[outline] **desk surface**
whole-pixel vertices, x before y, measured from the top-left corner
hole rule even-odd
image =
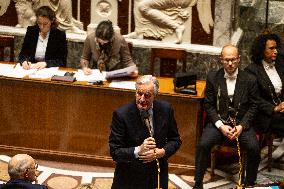
[[[28,153],[36,157],[67,161],[72,162],[80,162],[89,163],[102,166],[109,166],[114,164],[109,154],[108,139],[110,129],[111,119],[113,111],[122,105],[134,100],[134,90],[126,90],[110,88],[106,82],[104,86],[100,86],[88,85],[83,82],[66,83],[43,80],[26,79],[19,79],[4,77],[0,77],[0,102],[1,106],[0,123],[0,130],[5,132],[0,132],[0,153],[7,153],[12,155],[16,153]],[[197,81],[198,96],[192,96],[175,93],[173,89],[173,83],[171,78],[159,78],[161,88],[158,99],[165,100],[172,104],[175,112],[175,116],[183,144],[177,153],[169,159],[170,167],[175,173],[192,174],[194,170],[195,150],[198,140],[200,132],[200,124],[202,108],[202,102],[204,91],[205,81]]]
[[[167,95],[183,97],[187,98],[189,97],[195,99],[203,99],[204,97],[205,81],[203,80],[198,80],[196,83],[196,87],[197,95],[192,95],[177,93],[174,90],[173,78],[159,77],[158,76],[159,85],[160,83],[160,88],[159,95]],[[96,88],[98,87],[109,88],[109,85],[111,81],[106,81],[103,86],[90,85],[88,82],[84,81],[77,81],[70,83],[53,81],[52,82],[50,78],[48,79],[40,79],[30,78],[27,76],[22,79],[23,80],[30,80],[36,82],[46,82],[60,84],[65,85],[63,84],[70,85],[92,87]],[[71,71],[77,71],[77,69],[69,68],[65,68],[61,67],[63,68],[59,68],[60,70]],[[0,62],[0,64],[16,64],[13,62]],[[128,90],[126,89],[121,89],[111,88],[114,90]],[[16,79],[17,78],[5,77],[4,78],[12,79]],[[135,81],[135,79],[132,80]]]

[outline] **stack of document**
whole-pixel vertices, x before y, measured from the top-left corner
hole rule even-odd
[[[62,71],[57,67],[46,68],[38,70],[39,69],[32,69],[26,70],[18,63],[16,66],[12,64],[0,64],[0,75],[8,77],[21,78],[28,76],[31,78],[45,79],[50,78],[55,75],[62,76],[66,73],[66,71]],[[101,81],[106,81],[106,78],[114,78],[119,77],[128,76],[134,71],[137,69],[135,65],[134,66],[130,66],[126,68],[108,72],[102,71],[104,72],[101,72],[97,69],[92,69],[92,74],[88,75],[85,75],[82,69],[80,69],[76,71],[74,77],[75,77],[77,81],[86,81],[92,83],[92,82]],[[135,84],[134,82],[124,81],[125,82],[117,81],[113,81],[111,85],[111,87],[121,88],[134,89],[135,89]]]
[[[126,81],[114,80],[110,83],[109,87],[115,88],[126,89],[131,89],[135,90],[135,82],[133,81]]]
[[[33,69],[27,70],[23,69],[21,65],[19,64],[16,65],[16,66],[8,64],[1,64],[0,70],[1,70],[0,72],[2,76],[18,78],[22,78],[28,75],[35,73],[37,70],[38,69]]]
[[[89,82],[100,81],[106,81],[106,72],[101,72],[97,69],[92,69],[92,74],[89,75],[85,75],[82,69],[80,69],[75,73],[74,77],[75,77],[77,81],[85,81]]]

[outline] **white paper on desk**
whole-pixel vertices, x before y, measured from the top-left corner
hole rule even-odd
[[[68,71],[59,70],[58,69],[54,75],[60,76],[64,76],[64,74]],[[75,73],[76,73],[76,72],[75,71]]]
[[[114,88],[129,89],[134,89],[135,91],[135,82],[133,81],[126,81],[112,80],[112,81],[109,86],[110,87]]]
[[[35,72],[29,75],[29,78],[37,78],[41,79],[50,78],[54,75],[57,75],[58,69],[58,67],[51,67],[49,68],[45,68],[38,70]]]
[[[2,75],[4,76],[18,78],[22,78],[28,75],[35,73],[38,70],[36,69],[31,69],[27,70],[23,69],[21,65],[18,63],[15,68],[10,70],[6,70],[7,72]]]
[[[12,72],[13,68],[14,70],[14,65],[12,64],[0,64],[0,75],[5,75],[7,73]]]
[[[125,68],[112,71],[106,73],[106,78],[112,78],[123,77],[128,76],[137,69],[136,65],[132,65],[134,66],[130,66]]]
[[[90,82],[95,81],[106,81],[106,72],[102,72],[102,73],[97,69],[92,69],[92,74],[90,75],[85,75],[82,69],[80,69],[75,73],[74,77],[75,77],[77,81],[86,81]]]

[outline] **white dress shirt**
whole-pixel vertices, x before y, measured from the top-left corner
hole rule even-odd
[[[38,61],[44,61],[45,59],[45,55],[48,41],[49,37],[49,33],[50,33],[49,31],[45,39],[43,39],[43,37],[39,34],[36,50],[35,55],[35,59]]]
[[[237,77],[238,71],[238,67],[235,72],[231,75],[230,75],[224,70],[225,71],[224,78],[226,79],[227,91],[229,97],[232,102],[233,99],[235,88]],[[219,120],[215,122],[215,126],[219,129],[222,125],[224,125],[222,121],[220,120]]]
[[[265,70],[267,74],[275,89],[276,94],[280,94],[282,89],[282,82],[280,77],[275,67],[275,62],[271,63],[270,64],[266,62],[263,59],[262,63]]]

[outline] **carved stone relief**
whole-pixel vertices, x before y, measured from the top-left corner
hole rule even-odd
[[[72,4],[71,0],[13,0],[15,3],[18,18],[18,22],[17,27],[26,27],[30,25],[34,25],[36,20],[35,14],[35,10],[40,7],[43,6],[49,6],[54,11],[56,15],[56,19],[59,24],[58,27],[59,29],[64,30],[68,32],[78,33],[85,34],[85,31],[83,31],[83,24],[72,17]]]
[[[157,39],[164,39],[170,35],[175,35],[175,42],[180,44],[183,40],[183,35],[186,29],[187,30],[191,31],[191,20],[186,23],[191,16],[191,7],[197,4],[198,15],[203,28],[207,33],[210,33],[210,27],[213,26],[213,22],[211,10],[211,0],[175,0],[177,1],[169,0],[134,0],[134,9],[135,27],[135,31],[125,36],[131,38],[140,38],[149,37]],[[190,39],[186,41],[190,43]]]
[[[97,4],[97,8],[96,12],[103,17],[107,17],[110,16],[112,8],[111,9],[111,4],[109,2],[105,1],[102,1]]]
[[[34,11],[32,6],[32,2],[31,1],[21,0],[14,0],[15,4],[16,12],[17,10],[18,24],[17,23],[16,27],[27,27],[34,24],[36,20],[35,12]]]
[[[117,25],[118,5],[117,0],[91,0],[91,22],[88,26],[88,33],[90,33],[94,31],[97,26],[98,23],[104,20],[109,20],[113,22],[114,28],[116,32],[120,32],[120,30],[118,26]]]
[[[2,1],[4,0],[0,1],[0,16],[1,16],[6,12],[8,7],[10,3],[10,0]]]

